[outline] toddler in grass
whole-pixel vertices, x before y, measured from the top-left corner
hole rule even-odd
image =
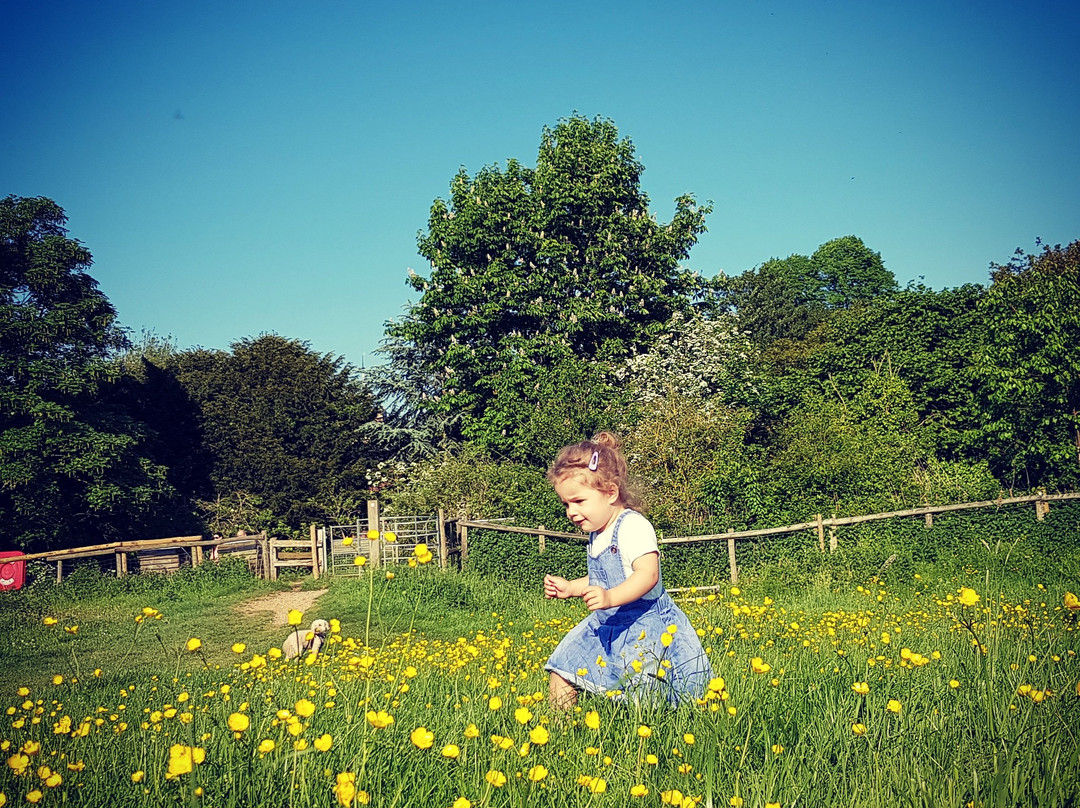
[[[546,474],[566,508],[568,518],[588,535],[588,576],[572,580],[548,574],[543,581],[546,598],[581,597],[591,613],[562,639],[544,667],[550,674],[550,702],[555,709],[572,709],[581,691],[638,702],[659,699],[673,704],[703,696],[712,671],[694,627],[664,589],[660,572],[659,553],[654,527],[638,510],[641,501],[628,489],[627,464],[615,435],[603,431],[592,440],[564,447]]]

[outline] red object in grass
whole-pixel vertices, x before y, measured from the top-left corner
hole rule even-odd
[[[9,561],[5,559],[16,557],[20,557],[24,555],[21,551],[0,551],[0,590],[21,589],[25,580],[25,561]]]

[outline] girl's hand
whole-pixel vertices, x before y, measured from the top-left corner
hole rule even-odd
[[[570,582],[564,578],[558,576],[546,575],[544,579],[544,593],[546,598],[556,598],[563,599],[571,597],[570,588]]]
[[[587,586],[583,592],[582,597],[588,609],[592,611],[607,609],[612,608],[613,604],[609,590],[599,586]]]

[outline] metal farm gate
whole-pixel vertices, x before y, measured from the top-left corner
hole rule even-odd
[[[361,522],[351,525],[328,526],[324,532],[326,545],[329,549],[326,568],[331,575],[361,575],[365,567],[355,565],[355,558],[359,555],[365,556],[368,563],[381,567],[387,567],[408,562],[417,543],[425,543],[436,554],[439,543],[438,516],[434,515],[424,516],[395,516],[378,518],[380,539],[368,540],[369,523]]]

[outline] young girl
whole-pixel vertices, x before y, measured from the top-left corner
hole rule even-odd
[[[568,709],[576,705],[579,690],[642,702],[657,696],[675,705],[684,699],[702,698],[712,671],[694,628],[664,589],[660,574],[658,545],[652,524],[634,509],[641,505],[627,487],[627,466],[615,436],[604,431],[591,440],[563,448],[548,472],[548,477],[565,506],[568,518],[589,535],[588,576],[573,580],[545,575],[544,587],[547,598],[581,597],[591,614],[564,637],[544,666],[550,674],[550,702],[555,709]]]

